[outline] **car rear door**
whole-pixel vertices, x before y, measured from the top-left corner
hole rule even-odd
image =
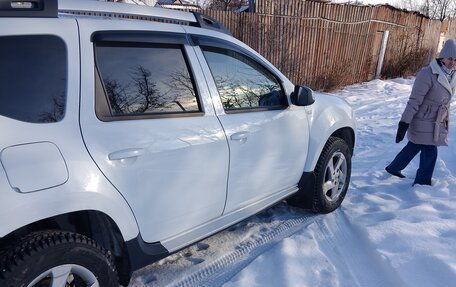
[[[143,239],[147,242],[159,241],[176,236],[222,214],[226,197],[226,186],[228,171],[228,147],[223,130],[215,114],[205,80],[199,66],[195,55],[181,27],[175,25],[153,22],[102,21],[84,19],[79,20],[81,43],[81,112],[80,119],[82,134],[88,150],[102,172],[122,194],[130,205],[136,217]]]

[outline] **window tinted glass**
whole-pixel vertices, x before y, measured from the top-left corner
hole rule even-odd
[[[162,113],[196,112],[200,110],[193,82],[186,64],[182,50],[177,46],[157,46],[137,47],[115,46],[98,46],[96,47],[97,57],[97,64],[108,100],[112,116],[149,114]]]
[[[274,108],[280,108],[286,105],[286,99],[279,83],[275,77],[264,68],[254,61],[239,53],[225,49],[210,47],[203,47],[204,54],[212,73],[222,101],[223,105],[226,110],[243,108],[255,108],[259,107]]]
[[[36,123],[60,121],[64,116],[66,100],[67,72],[67,55],[65,43],[59,37],[47,35],[37,35],[33,36],[10,36],[0,37],[0,115],[23,121]]]

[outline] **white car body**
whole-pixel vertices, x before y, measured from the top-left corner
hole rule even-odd
[[[105,215],[117,228],[124,243],[149,255],[168,254],[225,228],[298,192],[298,185],[303,173],[312,173],[328,139],[343,130],[345,135],[351,134],[350,149],[354,146],[355,123],[352,110],[343,100],[314,92],[315,102],[307,106],[295,106],[290,98],[295,86],[271,64],[243,43],[224,33],[196,27],[138,20],[106,19],[102,17],[62,15],[56,18],[0,18],[0,37],[27,35],[55,35],[65,43],[68,57],[67,91],[65,115],[59,122],[42,124],[19,121],[0,115],[0,124],[3,135],[0,139],[0,197],[0,238],[10,236],[39,222],[64,221],[60,216],[83,211]],[[255,60],[278,78],[287,97],[288,107],[281,109],[234,113],[226,113],[202,50],[198,45],[183,44],[194,79],[203,112],[197,116],[149,118],[133,120],[101,121],[95,111],[96,74],[93,35],[104,31],[138,31],[210,37],[231,43],[255,56]],[[146,263],[130,263],[134,269]],[[28,79],[20,79],[26,86]],[[141,14],[148,8],[140,8]]]

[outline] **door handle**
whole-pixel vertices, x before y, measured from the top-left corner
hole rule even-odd
[[[245,143],[247,140],[249,132],[239,132],[232,134],[230,137],[230,139],[234,141],[238,141],[242,143]]]
[[[113,152],[108,155],[109,160],[121,160],[131,158],[138,157],[144,154],[145,152],[146,151],[142,148],[129,148],[131,149],[126,149],[118,151]]]

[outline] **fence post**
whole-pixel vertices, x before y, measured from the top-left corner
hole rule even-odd
[[[389,30],[385,30],[383,34],[381,47],[379,56],[377,64],[377,70],[376,68],[375,78],[379,78],[379,76],[380,76],[384,58],[389,35]]]

